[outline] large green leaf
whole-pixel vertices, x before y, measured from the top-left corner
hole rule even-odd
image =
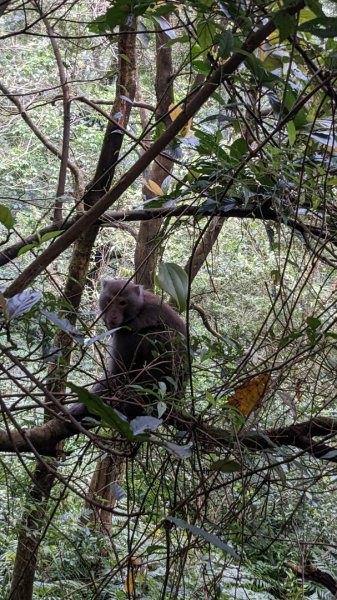
[[[11,229],[13,227],[14,223],[14,219],[12,214],[10,210],[4,205],[0,204],[0,223],[2,223],[7,229]]]
[[[184,311],[186,307],[187,296],[188,292],[188,277],[185,271],[176,263],[160,263],[157,279],[157,281],[161,288],[169,294],[176,302],[180,312]]]
[[[103,401],[99,396],[86,389],[69,382],[67,385],[72,391],[76,393],[79,399],[88,409],[91,413],[100,417],[102,424],[115,429],[130,441],[134,440],[134,436],[128,422],[121,417],[114,409],[105,403]]]

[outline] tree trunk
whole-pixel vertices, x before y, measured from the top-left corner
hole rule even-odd
[[[32,597],[38,549],[43,533],[46,527],[46,512],[50,493],[55,479],[37,464],[30,492],[28,496],[26,509],[20,531],[11,587],[11,600],[30,600]],[[99,230],[99,226],[95,224],[90,228],[75,242],[69,266],[67,279],[63,296],[73,309],[67,317],[71,323],[75,324],[87,275],[91,252]],[[89,209],[105,192],[110,187],[124,136],[120,134],[120,129],[109,122],[106,131],[95,175],[92,182],[87,188],[87,192],[85,196],[85,207]],[[135,63],[135,45],[136,37],[133,33],[134,25],[125,28],[119,39],[119,46],[120,56],[127,55],[130,59],[130,63],[120,58],[120,68],[117,82],[116,98],[111,111],[111,115],[120,114],[119,122],[122,127],[127,126],[132,104],[121,99],[119,94],[126,94],[132,99],[135,93],[135,84],[132,78],[132,74]],[[59,337],[63,340],[62,351],[65,362],[60,373],[59,371],[57,381],[49,381],[50,389],[64,388],[71,354],[72,343],[69,337],[63,334]],[[31,501],[35,498],[42,499],[39,507],[31,506]],[[118,134],[113,134],[117,130]]]
[[[97,499],[110,508],[114,507],[116,502],[116,498],[114,494],[112,484],[122,484],[125,473],[125,460],[115,456],[110,456],[102,459],[98,459],[89,487],[89,491],[87,495],[88,499],[85,507],[91,509],[91,519],[94,527],[100,529],[102,533],[110,536],[112,524],[112,512],[90,505],[90,499]]]
[[[32,487],[28,494],[26,507],[21,524],[11,585],[10,600],[27,600],[32,598],[33,588],[38,551],[38,548],[46,532],[48,526],[47,513],[49,496],[54,482],[54,477],[42,463],[38,463],[35,470]]]
[[[148,289],[153,289],[154,285],[154,277],[161,245],[160,238],[161,218],[146,222],[140,224],[135,254],[135,260],[136,282],[144,285]],[[171,122],[171,117],[167,115],[170,106],[173,102],[173,71],[171,47],[166,45],[167,38],[165,33],[161,32],[156,35],[156,95],[157,99],[156,120],[162,119],[167,127]],[[149,174],[147,178],[147,182],[154,181],[160,188],[165,178],[172,172],[173,164],[169,158],[160,156],[153,164]],[[147,200],[153,198],[156,194],[145,184],[142,191],[143,197]]]

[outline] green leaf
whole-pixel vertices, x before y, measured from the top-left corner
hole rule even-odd
[[[226,473],[241,472],[242,470],[242,465],[236,461],[227,459],[222,459],[224,460],[218,460],[211,464],[210,469],[213,471],[220,471]]]
[[[48,232],[42,235],[40,239],[40,243],[42,243],[48,241],[57,237],[64,232],[62,231],[64,230],[56,230],[58,231],[54,231]]]
[[[276,13],[273,17],[273,19],[279,31],[280,43],[296,32],[297,26],[297,17],[291,16],[290,17],[289,13],[284,9]]]
[[[126,62],[130,64],[131,64],[131,59],[125,54],[120,54],[120,58]]]
[[[259,83],[273,90],[273,84],[281,80],[277,75],[276,75],[267,71],[263,66],[263,62],[256,57],[252,53],[246,57],[245,62],[246,65],[258,82]]]
[[[17,256],[18,257],[29,251],[34,248],[38,247],[39,244],[37,242],[33,242],[33,243],[28,244],[24,246],[18,251]]]
[[[103,401],[100,397],[84,388],[78,386],[70,382],[67,385],[72,391],[76,393],[79,399],[88,409],[93,414],[99,416],[103,424],[114,429],[115,429],[131,442],[135,438],[130,428],[129,423],[122,418],[113,408],[103,402]]]
[[[264,69],[268,71],[273,71],[280,70],[282,67],[282,61],[279,57],[272,54],[270,54],[264,59],[262,64]]]
[[[224,59],[228,57],[233,49],[234,45],[234,40],[233,35],[231,30],[225,30],[220,36],[218,44],[219,44],[219,47],[218,52],[220,57]]]
[[[306,5],[310,8],[305,8],[300,11],[300,23],[306,21],[310,20],[314,17],[312,15],[320,16],[325,17],[324,12],[320,3],[319,0],[306,0]]]
[[[306,319],[308,327],[313,330],[317,329],[321,326],[321,322],[319,318],[311,316]]]
[[[281,349],[293,341],[297,339],[301,336],[301,333],[299,332],[294,332],[290,334],[280,339],[280,340],[278,343],[278,348]]]
[[[12,228],[14,224],[14,218],[9,208],[4,205],[0,204],[0,223],[2,223],[8,230]]]
[[[209,70],[210,72],[210,67],[208,63],[203,60],[194,59],[192,63],[193,69],[198,72],[204,74],[208,74]]]
[[[295,142],[296,138],[296,129],[294,121],[290,121],[287,123],[288,137],[290,146],[293,146]]]
[[[216,25],[212,21],[208,20],[201,19],[197,24],[198,44],[202,53],[205,58],[208,52],[214,44],[214,38],[216,31]]]
[[[307,21],[299,26],[299,31],[302,31],[310,33],[320,38],[332,38],[337,36],[337,21],[336,17],[325,17],[320,17]]]
[[[89,30],[94,33],[102,33],[114,30],[115,27],[125,24],[130,16],[141,16],[146,12],[152,3],[152,0],[114,0],[113,5],[107,10],[105,14],[99,16],[99,17],[89,24]]]
[[[247,154],[249,149],[246,140],[242,138],[235,140],[232,144],[230,148],[230,156],[235,159],[240,160]]]
[[[235,559],[240,560],[240,557],[233,548],[224,543],[218,536],[209,533],[203,529],[185,522],[184,520],[168,516],[170,517],[166,517],[166,520],[174,524],[178,527],[185,530],[190,531],[193,535],[202,537],[204,539],[209,543],[215,546],[234,557]]]
[[[304,127],[307,123],[307,110],[302,106],[296,113],[293,117],[293,119],[296,129]],[[284,96],[284,106],[286,110],[285,114],[291,110],[295,104],[297,100],[297,96],[292,92],[288,90]]]
[[[40,237],[41,236],[38,236],[38,240],[29,244],[26,245],[21,248],[20,249],[17,254],[18,257],[33,249],[38,247],[43,243],[57,237],[64,232],[62,231],[64,230],[58,230],[56,231],[48,232],[44,234]]]
[[[158,272],[157,281],[161,288],[169,294],[175,301],[180,312],[184,311],[186,307],[187,296],[188,292],[188,277],[185,271],[178,265],[174,263],[161,263]]]

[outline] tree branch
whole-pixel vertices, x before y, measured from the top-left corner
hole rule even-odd
[[[337,463],[337,450],[322,443],[313,441],[314,437],[326,436],[331,437],[337,435],[337,418],[319,417],[312,420],[282,428],[245,433],[240,436],[240,444],[253,452],[259,452],[266,449],[270,451],[277,446],[291,446],[298,448],[315,457]],[[35,451],[43,455],[54,455],[56,444],[83,431],[83,425],[79,425],[78,429],[75,424],[58,418],[54,418],[44,424],[31,429],[13,430],[0,430],[0,452],[32,452],[32,445]],[[213,449],[215,444],[229,447],[233,442],[233,437],[230,431],[206,426],[195,426],[195,422],[188,423],[186,417],[181,415],[175,415],[174,420],[183,424],[188,428],[193,427],[195,433],[199,436],[204,448],[212,446]],[[331,452],[331,456],[325,457],[328,452]],[[171,414],[170,420],[174,419]]]
[[[312,581],[321,585],[328,589],[333,595],[337,594],[337,580],[332,577],[329,573],[325,572],[320,569],[316,567],[310,562],[309,562],[303,567],[294,563],[290,561],[288,561],[284,564],[289,568],[300,578],[306,580]]]
[[[147,209],[143,209],[128,211],[108,211],[97,220],[101,225],[108,226],[119,226],[118,223],[144,221],[166,217],[188,217],[199,218],[213,216],[222,216],[226,218],[231,218],[267,220],[279,223],[280,221],[276,212],[269,207],[259,206],[254,206],[243,208],[235,208],[225,211],[222,207],[207,209],[187,205],[183,205],[178,207]],[[44,234],[54,231],[68,231],[74,224],[78,222],[81,216],[77,215],[61,224],[57,225],[52,224],[43,228],[38,232],[27,237],[19,242],[0,251],[0,266],[3,266],[15,259],[20,249],[29,244],[38,242]],[[288,219],[285,225],[304,235],[312,235],[318,238],[322,236],[322,231],[320,227],[305,224],[293,219]]]

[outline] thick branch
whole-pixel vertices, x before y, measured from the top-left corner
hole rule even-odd
[[[296,447],[315,457],[324,459],[327,452],[332,452],[332,456],[325,458],[331,462],[337,462],[337,456],[333,455],[334,448],[329,447],[320,442],[314,442],[313,437],[332,436],[337,434],[337,419],[326,417],[320,417],[312,420],[282,428],[244,434],[240,439],[241,444],[252,451],[257,452],[267,449],[271,450],[276,446],[291,446]],[[38,453],[46,455],[54,455],[56,443],[80,433],[75,424],[55,418],[46,423],[28,430],[19,431],[15,430],[8,431],[0,430],[0,452],[32,452],[32,445]],[[205,426],[196,428],[194,423],[194,429],[203,440],[206,447],[208,443],[214,448],[214,443],[226,446],[233,443],[233,436],[227,431]],[[186,418],[176,415],[181,423],[185,423],[187,428]]]
[[[268,220],[279,223],[279,219],[277,214],[273,209],[261,206],[242,208],[234,208],[225,212],[220,205],[218,209],[202,209],[198,207],[184,205],[173,208],[142,209],[130,211],[109,211],[97,220],[101,225],[112,226],[124,222],[133,222],[144,221],[166,217],[180,217],[184,216],[198,218],[210,216],[222,216],[226,218],[231,218]],[[42,229],[38,232],[11,246],[0,251],[0,266],[4,266],[16,257],[20,249],[29,244],[39,241],[44,234],[57,230],[66,231],[79,221],[80,217],[79,215],[71,219],[66,220],[62,225],[49,225]],[[312,235],[318,237],[322,237],[322,228],[309,225],[288,218],[286,225],[304,235]]]
[[[305,580],[312,581],[321,585],[328,589],[334,596],[337,592],[337,580],[332,577],[329,573],[323,571],[309,562],[303,567],[292,562],[289,561],[285,563],[287,567],[291,569],[298,577]]]
[[[11,0],[0,0],[0,18],[3,15],[6,9],[10,3]]]

